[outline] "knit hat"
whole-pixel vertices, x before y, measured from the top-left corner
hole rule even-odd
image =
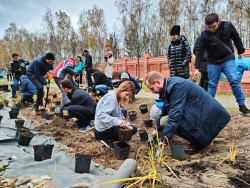
[[[129,75],[125,72],[124,71],[121,75],[121,79],[129,79]]]
[[[50,60],[55,60],[54,54],[49,52],[50,53],[46,53],[45,55],[45,59]]]
[[[170,33],[171,36],[176,35],[180,35],[180,26],[179,25],[175,25],[171,28]]]

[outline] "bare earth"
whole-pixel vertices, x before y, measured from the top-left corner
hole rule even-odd
[[[159,166],[157,170],[161,176],[162,181],[157,184],[156,187],[249,187],[250,181],[250,118],[242,115],[238,113],[232,112],[232,119],[226,127],[214,141],[211,145],[202,151],[196,154],[190,154],[186,153],[186,159],[182,161],[178,161],[171,158],[171,155],[168,147],[165,148],[165,154],[167,163],[179,178],[179,180],[173,176],[165,166]],[[65,152],[76,153],[91,153],[93,156],[93,160],[103,166],[117,169],[122,164],[123,160],[117,160],[114,155],[113,151],[108,149],[99,141],[95,140],[93,131],[85,133],[79,133],[77,128],[73,120],[67,121],[55,116],[55,120],[47,120],[43,119],[39,116],[35,116],[34,111],[32,107],[22,108],[22,114],[29,118],[37,129],[45,133],[46,135],[54,137],[56,141],[66,145],[70,148]],[[137,119],[130,123],[141,129],[145,129],[142,118],[149,116],[149,112],[146,114],[141,114],[139,107],[142,104],[148,104],[148,109],[150,109],[154,99],[137,98],[134,102],[129,104],[127,108],[129,111],[133,110],[137,111]],[[144,152],[145,157],[147,157],[148,149],[147,142],[141,142],[138,133],[128,142],[131,146],[129,157],[136,158],[138,149]],[[229,153],[230,147],[234,144],[236,147],[236,157],[234,164],[229,158]],[[146,170],[142,170],[142,163],[139,161],[137,165],[137,169],[134,175],[139,176],[145,175]],[[187,148],[189,143],[176,136],[173,139],[174,142],[182,142]],[[52,99],[52,103],[47,107],[54,106],[53,101],[58,99]],[[147,128],[148,132],[152,132],[153,128]],[[146,182],[145,187],[150,184]],[[237,177],[235,178],[227,178],[230,177]]]

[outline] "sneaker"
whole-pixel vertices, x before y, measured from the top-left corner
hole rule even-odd
[[[90,125],[89,123],[89,125],[82,127],[79,129],[79,132],[83,133],[91,130],[94,129],[94,125]]]
[[[101,140],[101,143],[105,145],[107,148],[114,149],[113,142],[110,140]]]
[[[239,105],[239,111],[243,113],[245,115],[250,113],[250,110],[244,105]]]

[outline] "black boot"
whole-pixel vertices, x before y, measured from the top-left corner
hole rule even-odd
[[[239,111],[243,113],[245,115],[250,113],[250,110],[244,105],[239,105]]]

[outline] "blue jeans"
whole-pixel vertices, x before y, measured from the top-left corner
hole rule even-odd
[[[234,95],[239,106],[240,105],[244,105],[245,101],[245,98],[239,81],[237,77],[237,73],[236,69],[235,60],[230,60],[220,65],[214,64],[208,64],[207,68],[208,74],[209,79],[208,92],[212,97],[215,97],[216,93],[216,91],[221,72],[223,72],[227,78],[229,82]]]
[[[35,75],[27,75],[29,79],[35,86],[37,90],[37,99],[35,107],[35,110],[38,111],[39,107],[39,105],[43,105],[43,99],[44,91],[44,87],[42,83],[37,79]]]
[[[109,89],[110,89],[112,88],[108,86],[103,84],[99,84],[101,85],[96,85],[95,88],[96,90],[100,91],[101,94],[106,94],[107,93]]]
[[[17,87],[18,89],[18,84],[20,80],[15,77],[13,78],[12,91],[12,96],[15,96],[16,95]]]

